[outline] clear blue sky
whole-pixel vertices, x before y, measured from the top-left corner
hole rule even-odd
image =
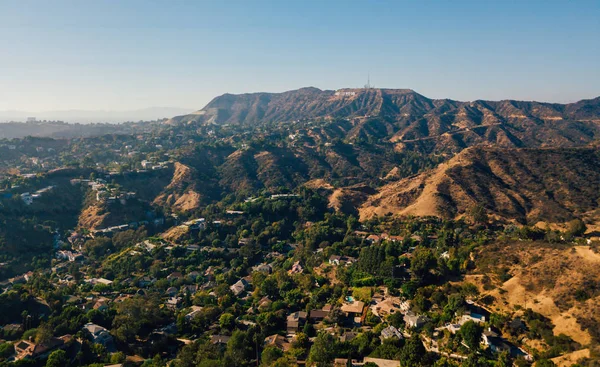
[[[429,97],[464,100],[483,99],[528,99],[562,102],[600,96],[600,1],[499,1],[336,1],[332,0],[224,1],[168,1],[0,0],[0,110],[13,109],[34,111],[64,109],[131,109],[156,106],[202,108],[212,97],[226,92],[281,91],[307,86],[329,89],[363,86],[369,71],[375,87],[411,88]]]

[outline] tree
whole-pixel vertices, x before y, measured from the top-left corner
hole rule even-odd
[[[488,222],[488,216],[485,210],[482,205],[478,204],[471,208],[469,214],[471,218],[475,224],[484,224]]]
[[[246,362],[250,360],[254,354],[254,344],[246,332],[237,330],[233,332],[233,333],[227,344],[225,355],[228,364],[234,366],[242,366],[246,365]]]
[[[235,325],[235,316],[229,313],[225,313],[223,314],[222,314],[219,320],[220,327],[224,329],[231,330]]]
[[[437,261],[430,249],[423,247],[419,246],[414,252],[413,257],[411,261],[411,270],[415,276],[421,280],[427,277],[430,273],[431,269],[435,268]]]
[[[2,358],[7,358],[11,356],[14,352],[14,347],[12,343],[4,343],[0,344],[0,360],[4,359]]]
[[[119,351],[111,355],[110,360],[111,363],[116,364],[120,364],[124,363],[126,359],[126,355],[122,352]]]
[[[417,367],[422,366],[422,361],[423,357],[426,353],[425,347],[419,337],[415,332],[412,337],[408,339],[406,343],[402,349],[400,355],[400,361],[402,366],[412,366]]]
[[[66,352],[62,350],[56,350],[51,353],[48,358],[46,363],[46,367],[63,367],[67,365],[68,364],[68,360],[66,354]]]
[[[329,366],[334,359],[335,355],[335,347],[336,342],[335,338],[331,335],[327,333],[322,333],[317,336],[313,345],[310,350],[308,359],[309,363],[314,363],[318,367],[322,367]]]
[[[468,347],[472,350],[477,350],[480,345],[482,333],[482,327],[473,321],[468,321],[462,325],[460,329],[460,334],[463,340]]]
[[[498,355],[498,359],[495,365],[495,367],[512,367],[513,365],[510,355],[508,351],[503,351]]]
[[[584,234],[586,232],[587,228],[585,224],[581,219],[577,218],[569,222],[568,225],[567,234],[571,236],[580,236]]]
[[[35,340],[37,344],[42,344],[48,342],[53,336],[53,331],[50,325],[46,323],[42,324],[37,328],[36,333]]]
[[[266,367],[270,366],[276,361],[280,358],[283,357],[283,353],[281,350],[274,346],[267,346],[263,351],[261,355],[261,361],[262,365]]]

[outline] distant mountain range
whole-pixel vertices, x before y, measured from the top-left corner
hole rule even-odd
[[[600,131],[600,97],[568,104],[508,100],[463,102],[446,99],[430,99],[410,89],[356,89],[324,90],[311,87],[280,93],[225,94],[214,99],[204,108],[191,114],[174,117],[167,122],[173,124],[188,124],[247,125],[276,122],[292,122],[298,120],[349,120],[351,125],[340,138],[355,140],[374,139],[397,144],[399,150],[410,150],[428,153],[457,152],[472,145],[491,145],[509,148],[581,145],[596,139]]]
[[[72,123],[117,123],[131,121],[145,121],[161,119],[192,112],[193,109],[189,109],[172,107],[152,107],[136,110],[115,111],[97,110],[74,110],[52,111],[35,112],[19,111],[9,110],[11,111],[0,111],[0,122],[6,122],[11,121],[24,122],[30,117],[35,117],[38,121],[45,120],[62,121]]]
[[[245,124],[288,121],[302,119],[327,118],[377,117],[392,121],[406,122],[419,120],[424,117],[434,130],[441,131],[450,129],[450,125],[456,124],[460,127],[495,124],[509,119],[528,118],[542,120],[594,120],[599,123],[600,97],[569,104],[517,101],[513,100],[460,102],[448,99],[430,99],[410,89],[357,89],[323,90],[311,87],[280,93],[225,94],[215,98],[202,109],[193,113],[173,118],[171,122],[186,122],[195,121],[218,124]]]

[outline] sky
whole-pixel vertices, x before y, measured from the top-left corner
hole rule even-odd
[[[214,97],[224,93],[278,92],[310,86],[326,89],[363,86],[369,74],[374,87],[412,89],[428,97],[464,100],[486,99],[490,100],[511,99],[568,102],[600,96],[600,1],[536,1],[405,1],[305,0],[251,1],[182,1],[0,0],[0,110],[44,111],[49,110],[126,110],[160,106],[200,109]]]

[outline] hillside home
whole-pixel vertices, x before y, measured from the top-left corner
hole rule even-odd
[[[287,332],[290,334],[294,334],[301,330],[305,323],[307,319],[307,313],[303,311],[297,311],[287,316]]]
[[[106,346],[107,344],[112,343],[113,339],[108,330],[101,326],[92,323],[88,323],[84,325],[83,330],[89,332],[92,342],[97,344],[101,344]]]
[[[211,335],[210,339],[211,344],[215,345],[218,344],[227,344],[230,338],[229,336],[221,335]]]
[[[417,315],[411,311],[410,311],[405,314],[404,318],[403,318],[407,327],[412,328],[418,328],[424,325],[427,321],[426,317],[425,317],[421,315]]]
[[[403,339],[403,336],[397,328],[391,325],[381,331],[381,333],[380,337],[382,341],[388,339],[392,338]]]
[[[53,337],[48,342],[36,344],[31,340],[22,340],[14,345],[15,351],[15,360],[44,358],[47,357],[52,351],[65,348],[65,343],[71,340],[71,335],[66,335],[59,338]]]
[[[328,317],[331,310],[331,305],[326,305],[321,309],[319,309],[311,310],[309,314],[309,319],[313,322],[318,322],[322,321],[327,317]]]
[[[235,296],[238,296],[245,292],[248,287],[249,287],[249,283],[244,279],[240,279],[240,280],[230,287],[231,290]]]
[[[332,255],[329,259],[328,263],[334,266],[345,265],[347,266],[352,264],[356,262],[356,259],[351,257],[346,256]]]
[[[356,300],[350,303],[344,303],[341,308],[341,312],[345,313],[346,317],[352,320],[356,324],[362,324],[362,317],[365,307],[364,302]]]
[[[296,261],[288,272],[288,274],[298,274],[302,273],[304,269],[303,268],[301,264],[300,266],[300,261]]]
[[[264,341],[264,347],[273,346],[285,353],[287,351],[291,348],[291,345],[286,338],[280,335],[276,334],[266,337]]]

